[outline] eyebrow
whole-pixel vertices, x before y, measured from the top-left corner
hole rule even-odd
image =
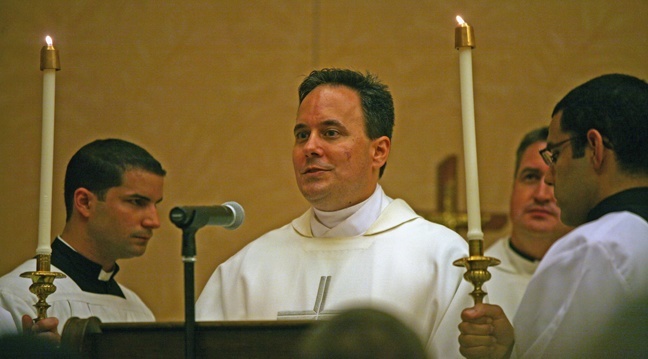
[[[131,199],[138,199],[145,200],[151,202],[152,200],[152,199],[146,196],[135,193],[135,194],[126,195],[124,198]],[[154,202],[157,204],[160,203],[163,199],[163,197],[161,197],[158,201]]]
[[[528,174],[526,173],[541,174],[542,172],[543,171],[539,169],[534,167],[524,167],[519,170],[519,174]]]
[[[329,120],[325,120],[318,124],[318,127],[327,127],[334,126],[344,128],[346,128],[343,123],[338,120],[334,119],[327,119]],[[293,132],[296,132],[300,130],[308,128],[308,127],[305,123],[300,123],[295,125]]]
[[[301,123],[296,125],[295,124],[293,131],[295,133],[299,130],[301,130],[307,128],[307,126],[305,124]]]

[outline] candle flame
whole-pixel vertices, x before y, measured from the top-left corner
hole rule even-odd
[[[48,35],[47,37],[46,35],[46,41],[47,45],[51,47],[53,44],[52,38]]]
[[[456,19],[459,25],[463,25],[467,23],[462,19],[462,17],[460,16],[456,16]]]

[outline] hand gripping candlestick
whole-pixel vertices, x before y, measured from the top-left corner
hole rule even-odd
[[[40,68],[44,73],[43,80],[43,103],[42,126],[41,167],[39,226],[38,246],[36,252],[36,271],[22,273],[21,277],[33,279],[29,290],[39,298],[35,305],[37,312],[37,317],[33,320],[38,321],[47,317],[46,311],[50,306],[46,301],[47,297],[56,291],[56,287],[52,282],[57,278],[65,278],[64,274],[50,271],[51,267],[51,247],[50,242],[51,224],[53,156],[55,79],[55,72],[60,70],[60,66],[58,50],[53,47],[51,38],[47,36],[47,45],[41,49]]]
[[[458,25],[455,29],[455,47],[459,50],[460,60],[460,79],[464,152],[465,160],[467,208],[468,218],[468,231],[467,235],[469,247],[469,256],[455,261],[453,265],[466,267],[467,272],[464,274],[464,278],[473,284],[475,288],[470,294],[474,300],[475,304],[483,302],[483,298],[487,293],[482,290],[482,285],[491,278],[491,274],[487,271],[488,266],[494,266],[501,262],[497,259],[483,256],[483,233],[481,229],[481,221],[477,167],[476,143],[474,113],[473,87],[472,80],[472,61],[471,52],[475,45],[473,29],[457,15]]]

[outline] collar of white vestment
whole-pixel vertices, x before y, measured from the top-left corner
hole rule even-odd
[[[406,202],[400,199],[392,199],[383,194],[382,204],[384,208],[378,217],[362,235],[369,236],[384,232],[394,228],[406,222],[414,220],[420,217]],[[315,237],[311,230],[311,219],[314,214],[313,209],[311,208],[301,216],[291,222],[293,228],[300,236],[311,238]]]
[[[384,193],[380,185],[377,185],[372,195],[362,202],[352,206],[336,211],[323,211],[313,208],[313,215],[310,220],[311,228],[311,233],[316,237],[332,238],[339,237],[350,237],[357,236],[365,232],[369,227],[379,216],[386,205],[382,205]]]
[[[509,238],[505,244],[505,251],[511,265],[515,268],[517,273],[524,273],[530,275],[534,273],[538,266],[540,262],[539,260],[531,260],[527,257],[520,254],[512,245]]]

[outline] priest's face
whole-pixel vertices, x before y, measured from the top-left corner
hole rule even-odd
[[[556,202],[553,186],[545,184],[545,176],[550,170],[538,152],[547,146],[545,142],[537,142],[527,147],[520,160],[520,164],[515,178],[510,203],[510,215],[512,223],[512,237],[515,242],[515,238],[530,238],[547,241],[549,245],[569,231],[569,227],[565,226],[560,220],[561,211]],[[519,249],[524,249],[522,243],[514,243]]]
[[[326,211],[339,210],[364,201],[374,192],[378,180],[379,168],[386,162],[390,143],[386,136],[372,141],[366,134],[364,117],[359,96],[355,91],[345,86],[321,85],[308,94],[300,104],[294,129],[295,142],[293,150],[293,163],[297,184],[302,194],[315,208]]]
[[[557,144],[564,143],[552,152],[559,154],[545,180],[554,186],[558,205],[562,208],[561,216],[563,223],[575,226],[581,225],[587,221],[587,215],[590,209],[600,200],[597,180],[599,176],[590,164],[592,153],[590,148],[586,147],[584,156],[574,158],[572,145],[572,141],[564,142],[574,135],[561,130],[562,112],[558,112],[553,118],[549,127],[549,134],[547,140],[549,147],[553,147]]]
[[[157,205],[162,199],[163,185],[163,177],[140,169],[125,170],[121,185],[107,190],[103,199],[95,197],[90,201],[89,212],[87,219],[87,231],[91,247],[91,260],[106,266],[112,266],[117,259],[135,257],[144,254],[147,245],[153,234],[153,230],[160,226]]]

